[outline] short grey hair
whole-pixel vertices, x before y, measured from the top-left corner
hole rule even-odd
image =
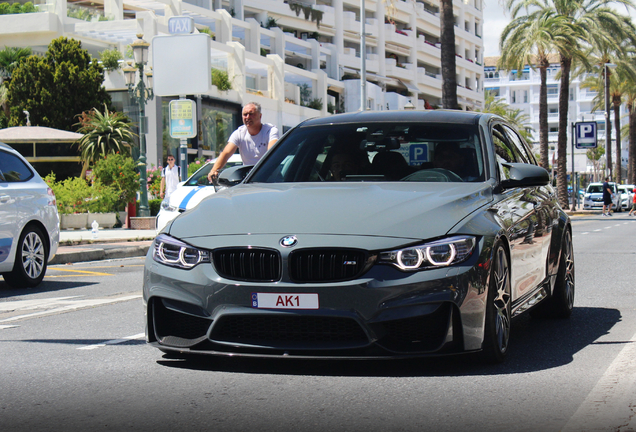
[[[254,102],[248,102],[244,107],[251,105],[255,106],[258,112],[261,113],[262,111],[260,103]]]

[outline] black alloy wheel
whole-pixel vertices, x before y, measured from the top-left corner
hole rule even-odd
[[[494,247],[494,251],[487,298],[483,348],[481,356],[486,363],[502,363],[508,351],[511,323],[511,298],[510,267],[506,250],[501,243],[497,242]]]

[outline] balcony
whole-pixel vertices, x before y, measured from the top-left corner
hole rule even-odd
[[[385,24],[385,42],[389,43],[393,43],[405,47],[409,47],[413,45],[412,31],[408,30],[397,30],[394,24]]]

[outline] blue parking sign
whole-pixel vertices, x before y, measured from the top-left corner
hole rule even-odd
[[[575,142],[576,148],[581,149],[597,148],[597,122],[576,122],[575,125]]]
[[[429,161],[428,144],[411,144],[409,148],[409,165],[421,165],[421,164]]]

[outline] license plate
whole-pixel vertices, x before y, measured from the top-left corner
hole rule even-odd
[[[252,307],[255,308],[278,309],[318,309],[319,305],[318,294],[314,293],[305,293],[301,294],[293,293],[252,293]]]

